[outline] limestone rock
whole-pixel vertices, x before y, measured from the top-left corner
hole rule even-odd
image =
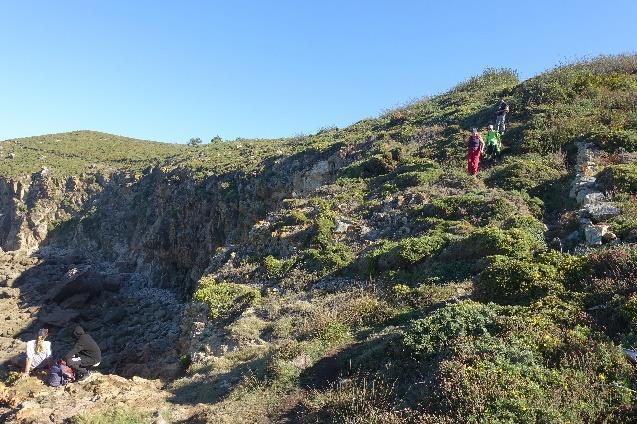
[[[602,239],[604,235],[608,229],[608,225],[602,224],[600,225],[590,225],[585,227],[584,230],[586,241],[587,244],[591,246],[602,245]]]
[[[610,202],[603,202],[599,203],[589,204],[584,208],[591,218],[593,222],[599,222],[607,220],[616,216],[620,214],[620,209],[614,204]]]

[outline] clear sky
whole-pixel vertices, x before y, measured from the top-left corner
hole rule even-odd
[[[274,137],[310,133],[330,124],[342,127],[412,99],[441,92],[488,67],[512,67],[524,78],[565,61],[602,54],[637,51],[637,0],[440,1],[362,0],[281,1],[273,0],[250,1],[68,0],[58,1],[0,0],[0,139],[83,129],[92,129],[139,138],[183,142],[194,136],[207,141],[216,134],[230,140],[236,137]]]

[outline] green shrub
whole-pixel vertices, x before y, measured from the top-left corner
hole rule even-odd
[[[330,321],[318,331],[318,338],[329,346],[336,346],[342,344],[342,343],[351,339],[350,328],[342,322],[336,321]]]
[[[421,172],[415,171],[407,172],[399,174],[392,180],[396,187],[400,189],[404,189],[410,187],[420,186],[424,185],[433,181],[441,174],[436,170],[432,172]]]
[[[128,407],[115,407],[110,409],[99,412],[87,414],[83,414],[72,418],[71,421],[74,424],[143,424],[149,422],[150,418],[150,414],[137,411]]]
[[[284,219],[284,225],[300,225],[309,223],[310,221],[306,214],[299,210],[291,210]]]
[[[354,255],[350,248],[346,245],[342,243],[335,243],[323,249],[308,249],[306,252],[306,264],[308,268],[313,271],[317,271],[322,273],[331,272],[335,272],[346,267],[352,262]]]
[[[336,214],[326,207],[322,207],[315,220],[313,242],[322,248],[325,249],[332,245],[333,239],[333,232],[336,227]]]
[[[449,305],[437,310],[425,318],[414,321],[410,327],[405,333],[403,341],[407,349],[418,356],[430,356],[438,353],[456,338],[467,336],[476,336],[484,334],[494,334],[497,330],[496,322],[497,314],[497,307],[492,304],[487,305],[472,301],[465,301]]]
[[[597,180],[605,190],[609,190],[635,194],[637,193],[637,165],[633,164],[621,164],[619,165],[611,165],[605,168],[599,175]]]
[[[444,234],[438,233],[433,233],[435,234],[416,237],[405,238],[399,241],[384,241],[379,248],[372,251],[366,258],[366,263],[367,267],[370,272],[379,272],[404,268],[409,267],[429,257],[442,249],[447,242],[447,238]]]
[[[258,289],[244,284],[228,283],[217,283],[214,279],[207,277],[203,277],[199,283],[199,287],[193,296],[193,300],[204,303],[208,306],[210,319],[214,319],[240,306],[253,306],[261,301],[261,295]]]
[[[633,151],[637,150],[637,130],[631,129],[609,129],[604,128],[600,129],[594,129],[588,134],[588,138],[604,150],[612,152],[617,151]]]
[[[564,290],[563,285],[572,272],[576,272],[579,268],[581,260],[567,255],[561,255],[555,251],[534,258],[513,258],[499,255],[491,258],[490,264],[479,276],[476,282],[476,289],[483,300],[503,304],[528,304],[551,293],[558,293]]]
[[[514,422],[537,423],[626,422],[626,415],[635,399],[633,391],[623,383],[608,384],[603,373],[577,367],[557,369],[549,368],[538,364],[521,362],[519,357],[507,358],[500,355],[495,358],[484,359],[471,355],[474,360],[451,360],[442,362],[438,376],[440,405],[451,418],[463,422]]]
[[[428,216],[454,220],[467,220],[473,224],[482,226],[494,222],[500,221],[516,212],[517,207],[507,200],[501,197],[496,197],[490,198],[481,194],[472,193],[461,195],[449,196],[439,199],[434,200],[423,208],[423,215]]]
[[[293,265],[293,259],[283,260],[278,259],[268,254],[263,260],[263,265],[269,277],[274,278],[283,276]]]
[[[541,156],[537,154],[528,154],[521,156],[508,158],[493,168],[485,181],[489,184],[495,186],[508,190],[530,190],[537,187],[543,183],[560,178],[562,174],[559,169],[562,164],[556,165],[553,161],[545,156]]]
[[[416,309],[425,309],[437,304],[448,300],[456,294],[456,287],[453,285],[440,285],[422,284],[414,288],[412,288],[404,284],[397,284],[392,287],[391,292],[393,298],[399,305],[406,305]]]
[[[452,244],[443,252],[442,256],[446,259],[450,258],[455,260],[462,259],[466,260],[470,259],[474,260],[494,255],[502,255],[519,258],[525,257],[531,255],[535,252],[546,250],[546,245],[543,237],[539,239],[537,231],[519,228],[502,229],[493,227],[486,227],[475,231],[468,236]]]

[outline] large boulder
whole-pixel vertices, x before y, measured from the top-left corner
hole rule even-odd
[[[584,209],[593,222],[600,222],[605,221],[616,216],[620,214],[621,210],[614,204],[610,202],[603,202],[597,203],[587,204]]]

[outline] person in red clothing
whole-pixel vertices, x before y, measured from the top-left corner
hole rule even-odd
[[[472,133],[467,140],[467,151],[468,173],[472,175],[476,176],[478,172],[480,156],[484,148],[484,143],[482,138],[477,128],[473,128]]]

